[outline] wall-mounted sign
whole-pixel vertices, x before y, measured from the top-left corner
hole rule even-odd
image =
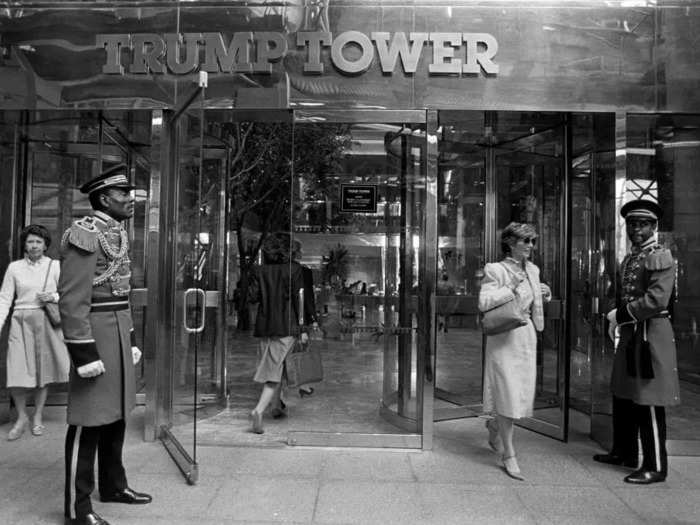
[[[272,74],[272,63],[280,62],[289,52],[290,42],[305,53],[304,74],[323,75],[325,66],[321,59],[323,48],[329,48],[331,64],[340,71],[351,75],[363,73],[377,60],[383,73],[394,73],[399,59],[405,73],[415,73],[425,48],[430,48],[428,70],[429,74],[466,75],[497,75],[499,67],[493,60],[498,50],[497,40],[489,33],[443,32],[372,32],[368,34],[355,30],[343,32],[335,36],[331,32],[303,31],[295,35],[278,32],[235,32],[227,43],[222,33],[179,33],[97,34],[96,46],[106,50],[106,60],[102,69],[105,74],[125,74],[125,69],[132,74],[188,74],[199,70],[211,73],[247,73]],[[351,59],[344,51],[352,47]]]
[[[340,210],[343,212],[366,213],[376,213],[377,209],[377,186],[370,184],[341,184]]]

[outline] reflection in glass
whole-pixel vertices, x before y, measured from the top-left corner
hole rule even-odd
[[[144,196],[148,192],[150,111],[55,111],[41,110],[27,113],[26,119],[19,119],[19,113],[8,112],[3,115],[1,161],[6,183],[11,184],[11,174],[17,171],[18,180],[26,182],[26,219],[19,219],[16,215],[1,222],[9,227],[14,221],[43,224],[50,231],[53,241],[47,255],[59,258],[61,236],[74,220],[93,212],[86,195],[81,194],[77,188],[103,170],[120,163],[126,163],[131,167],[137,194],[134,218],[128,223],[133,277],[132,288],[144,287],[145,262],[144,247],[146,209]],[[143,348],[143,308],[133,308],[133,317],[138,344]],[[143,388],[143,359],[137,371],[137,392]],[[19,188],[8,186],[2,192],[8,199],[16,198]],[[19,160],[12,164],[10,151],[19,153]],[[1,208],[8,213],[12,212],[13,206],[9,204]],[[11,239],[15,232],[8,230],[4,238]],[[54,391],[65,390],[65,386],[57,386]]]
[[[440,113],[440,130],[438,174],[438,266],[436,290],[436,300],[438,337],[436,353],[436,413],[438,419],[454,414],[454,407],[471,407],[478,413],[482,395],[482,338],[477,318],[476,303],[485,257],[485,181],[489,139],[485,135],[485,121],[483,112],[454,111]]]

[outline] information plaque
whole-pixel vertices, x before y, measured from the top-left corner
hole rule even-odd
[[[341,212],[366,213],[376,213],[377,209],[377,186],[369,184],[341,184],[341,203],[340,208]]]

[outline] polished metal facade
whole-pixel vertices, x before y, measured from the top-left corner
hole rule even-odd
[[[152,112],[146,255],[155,264],[149,268],[147,309],[151,312],[145,331],[147,405],[145,435],[149,440],[161,435],[177,440],[166,426],[174,379],[169,355],[155,351],[179,328],[162,305],[175,303],[175,290],[168,280],[175,270],[169,245],[176,233],[170,219],[177,213],[175,185],[165,180],[176,171],[179,144],[171,121],[193,101],[198,109],[236,109],[233,119],[251,120],[268,118],[258,110],[294,110],[291,120],[304,121],[322,116],[325,122],[426,122],[424,230],[426,238],[438,238],[438,111],[486,111],[488,120],[493,111],[605,112],[617,114],[617,150],[624,151],[628,113],[700,113],[700,52],[693,37],[700,19],[700,7],[691,2],[638,1],[539,2],[530,6],[516,1],[404,1],[294,0],[290,2],[98,2],[5,2],[0,13],[0,110],[36,110],[146,109]],[[435,294],[437,245],[421,244],[421,296],[430,299],[420,303],[418,396],[422,400],[414,417],[402,419],[387,412],[387,417],[414,433],[374,439],[369,435],[327,438],[319,433],[298,433],[289,438],[296,443],[383,445],[432,448],[436,357]],[[602,442],[609,427],[606,391],[592,399],[592,434]],[[566,259],[570,234],[568,185],[561,194],[560,257]],[[498,254],[496,222],[485,221],[485,252],[490,260]],[[497,212],[495,176],[486,178],[485,214],[493,218]],[[563,404],[556,432],[543,423],[539,430],[566,438],[568,406]],[[557,362],[560,392],[568,392],[567,359]],[[193,98],[193,91],[202,71],[208,73],[208,88]],[[485,171],[496,172],[495,149],[487,150]],[[625,156],[617,156],[617,180],[626,178]],[[12,193],[32,180],[19,181],[19,168],[13,168]],[[226,366],[217,361],[219,387],[226,384]],[[621,247],[626,243],[618,223],[616,241]],[[562,275],[563,298],[568,296],[568,283]],[[568,143],[563,164],[569,166]],[[219,236],[226,235],[221,222]]]
[[[700,76],[697,71],[700,54],[693,37],[700,18],[700,7],[691,2],[639,1],[538,2],[528,5],[515,1],[391,2],[295,0],[291,2],[7,2],[0,14],[1,59],[0,109],[71,108],[165,108],[179,104],[200,71],[208,71],[210,77],[205,104],[209,107],[302,107],[308,104],[353,108],[409,109],[413,108],[584,111],[694,111],[700,107]]]

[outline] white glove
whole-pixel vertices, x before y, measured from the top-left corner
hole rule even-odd
[[[133,364],[136,365],[140,360],[141,359],[142,353],[138,347],[134,346],[131,347],[132,352],[132,356]]]
[[[616,319],[616,308],[607,313],[607,318],[609,322],[608,334],[610,338],[614,344],[617,328],[618,330],[618,325]]]
[[[105,372],[105,368],[104,364],[102,360],[98,360],[81,366],[77,368],[77,374],[82,378],[89,378],[99,376]]]

